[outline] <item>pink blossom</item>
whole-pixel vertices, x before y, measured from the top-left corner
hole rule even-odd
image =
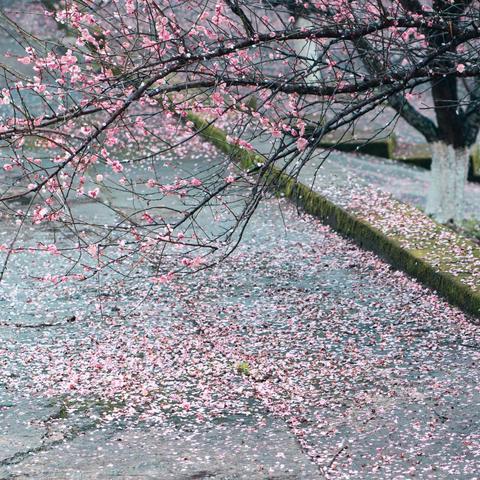
[[[98,197],[99,193],[99,188],[96,188],[93,190],[88,191],[88,196],[94,199]]]
[[[193,269],[198,267],[204,263],[204,261],[202,257],[197,256],[192,259],[187,258],[185,257],[181,259],[182,266],[183,265]]]
[[[218,92],[215,92],[211,97],[213,102],[218,106],[221,105],[223,105],[224,101],[224,99],[222,95]]]
[[[153,224],[155,222],[153,217],[146,212],[142,215],[142,219],[146,221],[149,224]]]
[[[59,255],[60,252],[59,251],[55,244],[51,244],[47,246],[46,250],[50,253],[55,255]]]
[[[197,178],[193,178],[190,180],[190,184],[195,187],[198,187],[202,185],[202,181]]]
[[[92,257],[96,257],[98,255],[99,251],[98,247],[96,244],[92,244],[88,246],[86,250]]]
[[[124,169],[123,165],[117,160],[109,160],[107,163],[111,166],[114,172],[119,173],[123,171]]]
[[[169,272],[169,273],[157,276],[158,277],[152,277],[152,279],[151,279],[153,283],[158,283],[162,284],[167,283],[173,280],[174,276],[173,272]]]
[[[11,102],[11,98],[10,93],[7,89],[3,89],[2,92],[2,96],[0,99],[0,104],[7,105],[9,105]]]
[[[271,133],[273,138],[280,138],[282,135],[281,130],[278,128],[274,128]]]
[[[308,140],[302,137],[300,137],[296,142],[296,146],[299,151],[304,151],[308,145]]]

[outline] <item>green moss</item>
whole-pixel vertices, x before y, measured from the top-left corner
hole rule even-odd
[[[79,413],[80,412],[87,412],[94,411],[99,414],[105,414],[110,413],[121,407],[125,406],[124,400],[110,400],[99,398],[93,398],[76,400],[71,398],[62,397],[51,403],[54,407],[59,401],[59,409],[52,418],[59,419],[65,419],[69,417],[71,412]]]
[[[388,138],[387,140],[388,144],[388,158],[393,158],[394,152],[397,146],[396,138],[394,134],[391,134]]]
[[[245,361],[242,361],[237,364],[236,369],[239,374],[247,376],[250,376],[251,372],[250,371],[250,367],[249,363]]]
[[[56,415],[56,418],[60,419],[64,419],[68,417],[68,406],[64,403],[62,403],[58,412]]]
[[[480,179],[480,145],[476,144],[472,147],[471,158],[471,173],[473,177],[476,177]]]
[[[419,167],[426,169],[430,169],[431,165],[431,157],[401,157],[397,158],[393,158],[393,159],[409,165],[411,165]]]
[[[410,250],[411,254],[417,258],[421,259],[428,255],[429,251],[428,249],[423,248],[421,249],[412,249]]]
[[[465,220],[460,227],[460,231],[467,236],[471,238],[473,238],[478,241],[480,241],[480,223],[478,220],[474,219],[468,219],[470,220]]]
[[[428,144],[413,144],[408,146],[406,153],[399,153],[394,150],[390,158],[397,161],[410,165],[412,165],[426,169],[430,169],[432,160],[430,150]],[[475,145],[472,149],[470,159],[470,166],[468,176],[468,180],[474,182],[480,182],[480,145]]]
[[[330,141],[326,140],[319,143],[319,148],[328,148],[348,152],[357,152],[387,158],[393,158],[394,151],[396,147],[396,140],[393,135],[383,139],[369,141],[367,140],[359,140],[349,139],[345,141],[336,141],[332,140]]]
[[[255,95],[252,95],[246,100],[245,104],[253,111],[257,111],[258,107],[258,100],[256,96]]]

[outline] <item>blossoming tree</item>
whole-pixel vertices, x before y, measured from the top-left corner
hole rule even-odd
[[[153,280],[168,281],[178,271],[200,268],[211,253],[225,255],[225,245],[234,245],[271,179],[267,179],[271,166],[302,168],[326,133],[350,127],[367,114],[388,104],[411,125],[420,131],[433,146],[432,185],[427,208],[439,221],[461,220],[469,150],[479,129],[478,2],[357,1],[195,0],[31,1],[27,14],[3,12],[2,27],[16,42],[2,64],[0,136],[3,174],[1,200],[7,215],[15,217],[20,228],[30,224],[60,228],[69,240],[68,247],[47,243],[34,247],[67,257],[74,265],[68,274],[80,277],[129,261],[133,271],[140,262],[154,263]],[[199,148],[198,127],[188,118],[192,112],[228,130],[231,143],[252,151],[258,144],[272,146],[261,161],[246,172],[228,158],[186,169],[191,152]],[[410,99],[422,91],[431,91],[434,119],[420,111]],[[78,206],[83,201],[102,209],[98,219]],[[1,245],[6,257],[19,248],[16,234],[10,244]],[[118,198],[128,199],[128,207],[118,205]]]
[[[426,211],[441,223],[462,221],[464,213],[464,188],[469,166],[469,149],[476,142],[479,126],[478,103],[478,81],[473,71],[479,64],[475,59],[476,43],[474,38],[463,41],[461,37],[462,28],[467,25],[476,28],[475,18],[478,7],[477,2],[463,1],[438,1],[428,2],[401,0],[396,8],[389,2],[381,2],[373,6],[365,5],[367,10],[375,18],[382,14],[393,19],[401,12],[414,18],[423,20],[424,26],[397,29],[397,35],[401,36],[402,42],[391,42],[393,37],[385,36],[381,41],[364,35],[351,40],[351,46],[356,52],[365,72],[372,76],[383,76],[397,75],[407,67],[413,67],[418,62],[423,63],[428,81],[421,91],[428,93],[426,102],[423,94],[420,108],[413,102],[419,91],[406,86],[411,74],[417,76],[418,72],[412,72],[403,78],[406,88],[389,95],[386,99],[390,107],[409,124],[424,136],[431,145],[432,153],[431,183],[427,203]],[[332,8],[322,9],[317,2],[303,2],[299,6],[283,2],[296,17],[303,19],[303,27],[314,28],[320,14],[337,15]],[[301,43],[298,52],[305,55],[310,61],[310,69],[319,76],[323,71],[319,65],[325,53],[314,42],[308,39]],[[351,19],[361,22],[362,16],[356,8],[351,8]],[[419,110],[432,110],[434,119]],[[309,84],[315,84],[316,79],[310,73]],[[443,29],[438,29],[435,22],[444,25]]]

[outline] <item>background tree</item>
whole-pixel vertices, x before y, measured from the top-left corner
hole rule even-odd
[[[273,164],[285,171],[298,172],[326,133],[351,128],[368,113],[384,108],[386,101],[411,125],[423,133],[433,147],[432,186],[427,209],[440,221],[461,220],[463,213],[463,189],[468,167],[468,149],[478,133],[478,3],[356,2],[287,2],[284,9],[279,1],[139,0],[79,1],[31,3],[29,17],[3,12],[2,27],[16,42],[3,63],[0,136],[5,184],[0,199],[21,227],[29,224],[48,225],[65,233],[63,247],[57,253],[56,241],[38,247],[66,256],[72,263],[70,274],[80,277],[127,262],[133,271],[143,262],[153,263],[155,281],[167,281],[177,272],[200,268],[212,257],[224,256],[237,241],[271,179],[267,178]],[[266,160],[246,172],[224,157],[191,167],[189,160],[199,146],[195,125],[187,120],[189,112],[195,112],[228,130],[231,142],[247,149],[262,148]],[[424,91],[431,92],[436,123],[410,100]],[[78,206],[81,198],[96,207],[96,217]],[[9,254],[16,249],[16,235],[3,249]],[[129,205],[118,206],[119,197]]]
[[[464,213],[464,184],[467,179],[470,147],[476,142],[479,126],[478,101],[478,80],[461,78],[457,74],[465,71],[465,63],[471,66],[479,64],[475,60],[475,44],[471,41],[464,42],[454,37],[464,25],[475,26],[475,22],[469,20],[478,6],[476,2],[450,1],[436,1],[427,4],[414,0],[402,0],[400,4],[406,14],[424,18],[426,25],[422,28],[406,29],[403,34],[407,44],[403,50],[380,48],[366,36],[362,36],[351,42],[357,51],[364,69],[370,75],[389,75],[390,71],[401,68],[409,62],[418,60],[418,46],[414,42],[409,44],[409,39],[416,38],[430,51],[446,48],[444,52],[430,62],[430,71],[441,70],[445,74],[431,78],[426,102],[421,108],[434,110],[434,119],[421,113],[408,99],[413,97],[412,92],[408,90],[389,95],[387,99],[389,106],[410,125],[423,135],[432,147],[432,176],[426,211],[441,223],[462,221]],[[307,20],[309,28],[313,28],[317,18],[314,7],[299,9],[285,2],[291,11]],[[312,71],[317,71],[317,51],[321,54],[311,41],[305,41],[301,47],[310,61]],[[430,27],[434,19],[448,26],[447,32]],[[378,7],[383,13],[392,12],[392,4],[383,1]],[[359,15],[352,9],[352,15],[361,22]],[[314,84],[315,80],[310,74],[309,81]]]

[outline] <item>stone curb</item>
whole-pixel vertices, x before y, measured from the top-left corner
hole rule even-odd
[[[391,135],[384,139],[376,139],[372,140],[366,139],[351,139],[340,142],[336,141],[333,137],[328,138],[318,144],[318,148],[328,148],[341,151],[361,153],[389,159],[394,159],[394,154],[396,146],[396,140],[394,135]]]
[[[395,135],[391,134],[385,138],[369,140],[373,135],[363,134],[363,138],[349,138],[343,141],[338,141],[334,135],[329,135],[326,140],[322,141],[318,144],[319,148],[335,149],[340,151],[361,153],[383,158],[426,169],[430,169],[431,163],[431,155],[429,145],[425,143],[417,144],[402,144],[407,147],[407,152],[401,153],[397,150],[402,146],[398,142]],[[468,180],[474,182],[480,182],[480,145],[475,145],[472,149],[470,157],[470,164],[468,176]]]

